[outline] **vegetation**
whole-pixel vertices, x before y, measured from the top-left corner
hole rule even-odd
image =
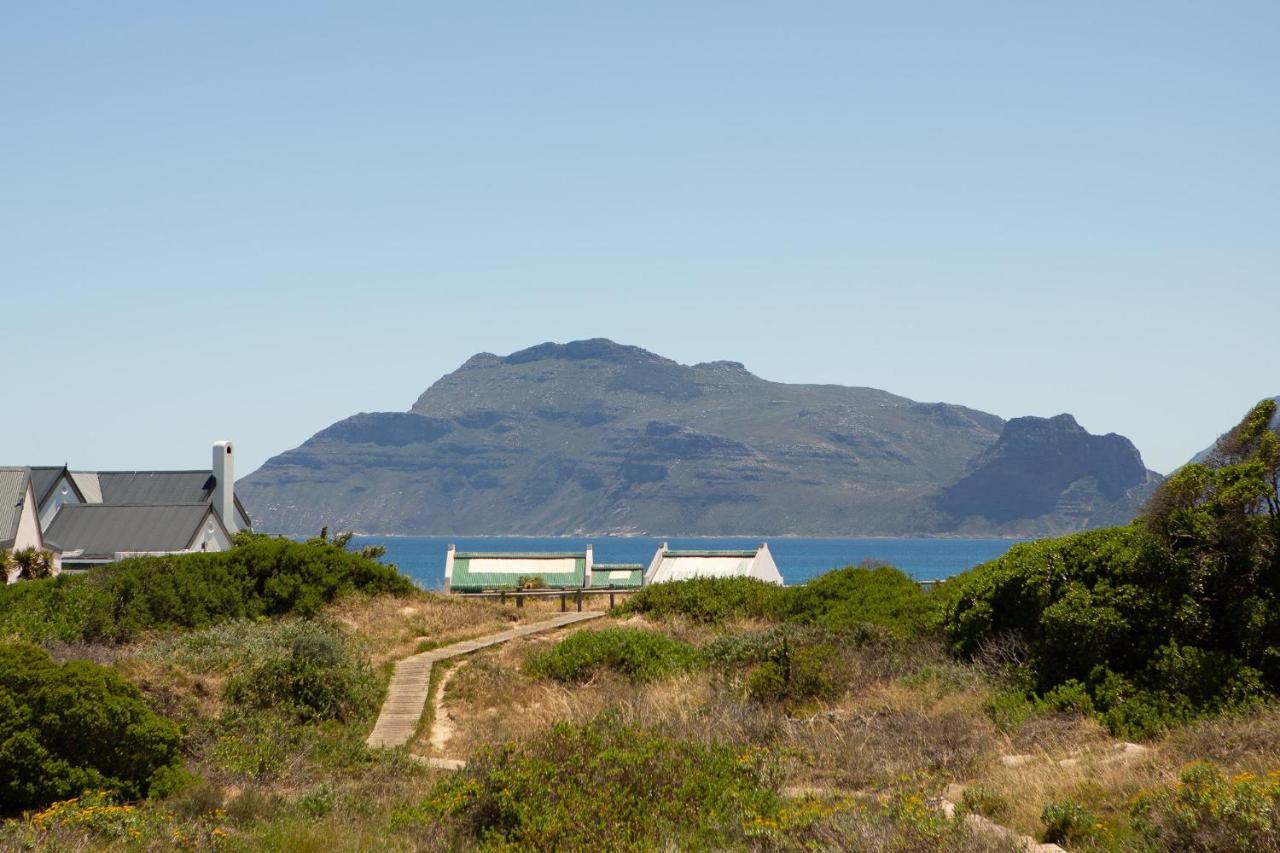
[[[0,644],[0,814],[43,806],[94,788],[132,799],[151,793],[163,793],[180,779],[178,726],[152,712],[137,689],[110,670],[83,660],[57,664],[42,650],[26,645]]]
[[[1130,526],[1016,546],[1007,555],[944,584],[940,622],[958,652],[979,657],[998,649],[1030,679],[1029,687],[1042,694],[1063,688],[1085,696],[1114,733],[1143,737],[1191,716],[1240,706],[1280,691],[1280,518],[1280,437],[1267,428],[1276,404],[1266,400],[1222,440],[1206,464],[1187,465],[1162,484],[1143,517]]]
[[[301,543],[242,532],[230,551],[128,559],[99,568],[85,575],[59,577],[0,587],[0,636],[9,635],[33,641],[58,640],[66,642],[125,642],[153,629],[198,628],[229,618],[254,618],[287,614],[312,615],[344,592],[405,594],[414,589],[410,580],[391,567],[321,538]]]
[[[753,619],[813,624],[831,631],[846,631],[868,624],[884,626],[907,636],[922,632],[929,623],[931,610],[928,597],[916,582],[897,569],[886,566],[865,565],[831,571],[798,587],[783,587],[750,578],[699,578],[648,586],[635,593],[616,610],[620,614],[638,613],[660,618],[679,616],[701,623],[722,624],[732,620]]]
[[[659,618],[679,616],[701,623],[720,624],[739,619],[775,619],[778,615],[780,603],[785,593],[782,587],[753,578],[736,577],[732,578],[698,578],[646,586],[629,596],[616,610],[620,615],[643,614]]]
[[[621,724],[607,716],[584,726],[558,725],[534,741],[490,751],[472,762],[465,772],[444,781],[418,806],[402,813],[401,820],[429,824],[444,820],[459,842],[548,850],[652,849],[667,839],[680,847],[723,847],[743,838],[743,826],[753,819],[775,817],[781,805],[762,754],[739,755],[727,748],[681,742]]]
[[[1143,794],[1137,798],[1132,808],[1138,829],[1156,847],[1167,850],[1239,852],[1280,849],[1280,773],[1271,773],[1264,780],[1247,773],[1228,780],[1219,768],[1208,762],[1196,762],[1183,769],[1178,785]]]
[[[307,625],[305,629],[292,639],[288,652],[247,668],[227,683],[224,691],[228,701],[249,708],[279,708],[303,721],[333,719],[348,719],[373,706],[380,692],[370,668],[352,660],[340,638],[314,625]]]
[[[550,652],[530,658],[528,668],[531,673],[564,682],[583,682],[604,672],[614,672],[635,683],[646,683],[694,668],[702,662],[696,648],[660,633],[632,628],[612,628],[601,630],[582,630],[560,641]]]

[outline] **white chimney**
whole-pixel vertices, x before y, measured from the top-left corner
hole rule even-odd
[[[234,533],[239,530],[235,509],[234,488],[234,466],[232,441],[216,441],[212,448],[212,461],[211,472],[214,479],[212,498],[213,509],[229,532]]]

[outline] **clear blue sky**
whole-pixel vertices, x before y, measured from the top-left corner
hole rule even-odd
[[[957,402],[1007,416],[1072,412],[1089,430],[1131,436],[1151,466],[1165,472],[1197,451],[1259,398],[1280,393],[1275,344],[1280,303],[1280,3],[1250,3],[554,3],[42,3],[7,4],[0,15],[0,272],[9,347],[0,464],[61,463],[94,468],[203,467],[214,438],[237,440],[243,472],[354,411],[405,410],[425,387],[477,351],[507,352],[543,341],[606,336],[687,362],[733,358],[768,379],[876,386],[920,400]]]

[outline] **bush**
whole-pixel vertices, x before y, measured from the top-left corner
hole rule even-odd
[[[1046,827],[1041,837],[1045,843],[1076,845],[1098,838],[1104,831],[1101,821],[1092,813],[1077,803],[1070,800],[1051,803],[1045,807],[1042,813],[1042,821]]]
[[[1139,831],[1160,850],[1239,851],[1272,850],[1280,848],[1280,774],[1273,773],[1264,781],[1247,774],[1228,780],[1215,765],[1200,761],[1183,769],[1178,786],[1141,795],[1134,802],[1131,814]]]
[[[151,712],[137,689],[106,668],[81,660],[56,665],[45,652],[31,646],[0,644],[0,811],[10,813],[43,806],[91,790],[100,790],[132,800],[146,796],[152,787],[167,787],[179,762],[180,732],[175,724]]]
[[[738,753],[725,746],[688,743],[624,725],[609,714],[580,727],[562,723],[533,740],[488,751],[469,763],[467,769],[442,781],[419,806],[400,812],[397,823],[431,825],[444,820],[459,847],[508,845],[520,849],[559,850],[646,850],[664,847],[710,849],[743,848],[743,825],[761,819],[776,819],[782,807],[763,752]]]
[[[777,619],[779,603],[786,594],[785,587],[748,577],[726,578],[699,578],[648,585],[631,595],[614,611],[621,615],[636,613],[662,618],[682,616],[697,622],[710,623],[721,623],[735,619]]]
[[[378,690],[375,678],[369,668],[351,661],[340,639],[327,633],[320,626],[312,626],[295,638],[287,655],[268,660],[228,680],[224,693],[229,702],[249,708],[276,708],[284,710],[302,721],[329,719],[347,719],[369,708],[376,700]]]
[[[951,580],[937,592],[941,624],[956,651],[973,657],[992,643],[1010,639],[1028,652],[1025,663],[1036,693],[1046,694],[1071,683],[1071,704],[1079,710],[1092,706],[1115,734],[1145,736],[1194,715],[1236,708],[1280,690],[1280,557],[1280,437],[1267,426],[1277,410],[1274,401],[1264,401],[1221,441],[1205,463],[1185,466],[1162,484],[1139,520],[1127,526],[1015,546],[1002,557]]]
[[[251,534],[237,534],[235,547],[227,552],[132,558],[98,568],[79,576],[61,575],[55,578],[0,587],[0,635],[15,635],[34,641],[53,639],[69,642],[128,641],[146,631],[159,628],[199,628],[228,618],[253,618],[286,614],[313,615],[336,597],[348,591],[405,594],[413,589],[412,582],[394,568],[319,538],[303,543]]]
[[[926,630],[931,610],[928,596],[915,581],[897,569],[886,566],[863,566],[844,568],[826,573],[800,586],[787,589],[780,608],[783,619],[815,624],[831,631],[846,631],[863,624],[879,625],[906,636],[916,635]]]
[[[691,646],[656,632],[627,628],[580,631],[562,640],[547,653],[533,657],[527,666],[532,674],[566,682],[583,682],[606,670],[618,673],[634,683],[646,683],[694,668],[701,663],[701,655]]]

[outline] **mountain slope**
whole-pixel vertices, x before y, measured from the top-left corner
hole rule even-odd
[[[949,404],[922,404],[875,389],[776,383],[756,377],[735,361],[686,366],[638,348],[600,339],[532,347],[505,357],[481,353],[428,388],[407,413],[364,413],[334,424],[295,449],[274,458],[238,484],[261,529],[306,533],[329,527],[404,534],[597,534],[602,533],[871,535],[1077,529],[1095,522],[1080,506],[1124,504],[1110,484],[1134,479],[1132,460],[1094,454],[1080,463],[1085,473],[1065,485],[1080,492],[1068,512],[1041,500],[1021,510],[1006,506],[985,515],[981,479],[959,489],[970,503],[939,501],[944,489],[974,476],[973,464],[999,443],[1006,423],[993,415]],[[1090,475],[1105,493],[1099,501],[1088,495]],[[1001,464],[1037,464],[1035,452]]]

